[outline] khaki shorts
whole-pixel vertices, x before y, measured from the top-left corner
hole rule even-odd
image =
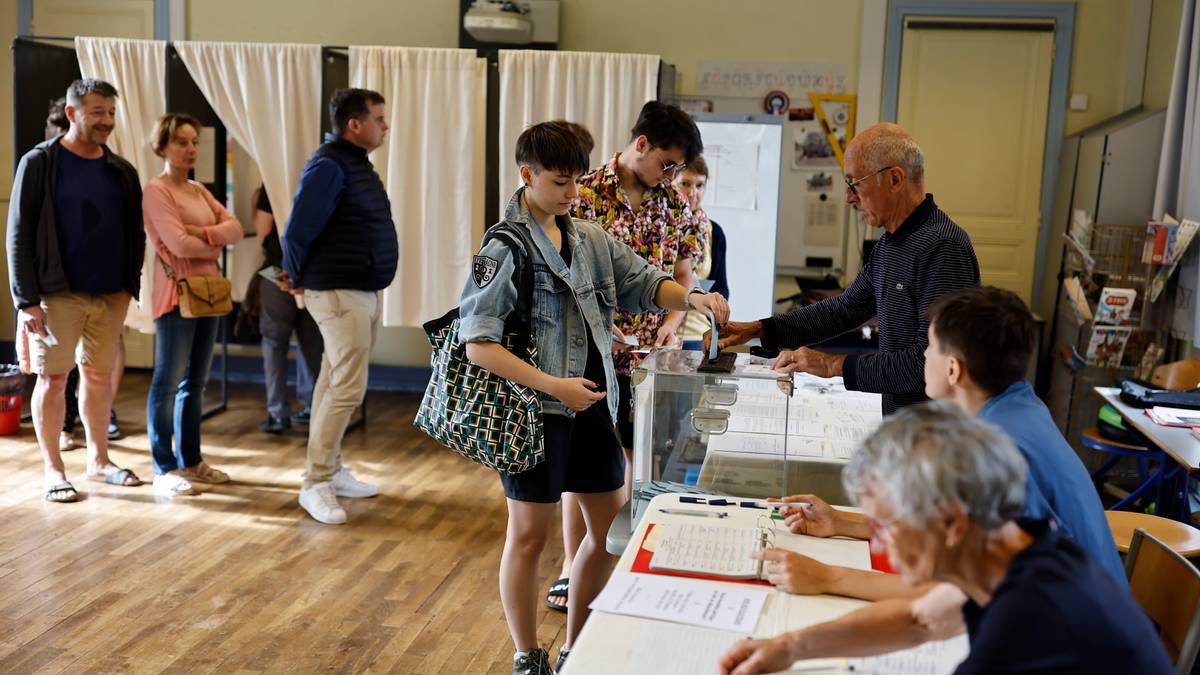
[[[47,346],[37,335],[29,335],[30,365],[32,372],[45,375],[59,375],[68,373],[76,363],[104,372],[110,372],[114,367],[119,342],[130,299],[128,292],[108,294],[63,293],[44,296],[41,304],[46,316],[46,327],[57,340],[57,346]]]

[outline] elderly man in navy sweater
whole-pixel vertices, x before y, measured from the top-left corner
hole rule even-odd
[[[328,524],[345,523],[346,514],[336,497],[363,498],[378,494],[378,487],[359,481],[341,462],[341,442],[353,410],[362,403],[368,383],[368,363],[380,316],[380,291],[391,284],[398,266],[398,241],[385,188],[368,158],[368,153],[381,146],[388,127],[384,113],[384,99],[378,92],[362,89],[340,89],[333,94],[330,104],[333,131],[308,161],[302,173],[289,223],[282,237],[284,275],[283,286],[300,293],[324,340],[325,350],[313,396],[307,455],[307,469],[298,501],[315,520]]]
[[[945,292],[980,284],[979,266],[969,236],[936,206],[932,195],[924,191],[924,155],[912,136],[895,124],[876,124],[852,139],[845,152],[846,198],[868,225],[885,230],[852,285],[842,295],[755,322],[730,322],[719,337],[721,349],[759,338],[765,348],[799,349],[782,352],[773,367],[783,372],[800,371],[823,377],[843,376],[846,388],[883,394],[883,412],[890,415],[897,407],[925,401],[923,373],[927,331],[926,309]],[[802,346],[817,343],[859,327],[875,317],[879,328],[879,353],[862,355],[831,355]]]

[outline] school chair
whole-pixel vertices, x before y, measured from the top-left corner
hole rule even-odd
[[[1186,558],[1200,557],[1200,530],[1187,524],[1168,518],[1143,513],[1126,511],[1106,511],[1106,516],[1118,550],[1122,553],[1127,553],[1130,549],[1136,531],[1143,530],[1176,553]]]
[[[1181,555],[1140,527],[1134,531],[1126,562],[1126,572],[1133,596],[1158,629],[1161,641],[1168,654],[1176,663],[1176,675],[1190,674],[1200,648],[1200,571]]]

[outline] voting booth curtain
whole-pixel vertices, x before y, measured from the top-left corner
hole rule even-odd
[[[108,143],[111,149],[132,163],[138,172],[143,185],[162,171],[164,161],[153,152],[151,135],[158,120],[166,111],[166,42],[162,41],[110,38],[76,37],[75,48],[82,77],[103,79],[114,85],[119,93],[115,126]],[[145,333],[154,333],[152,311],[154,249],[148,239],[141,277],[141,289],[138,302],[130,304],[126,324]]]
[[[379,91],[385,99],[389,129],[383,145],[370,156],[387,189],[400,244],[398,276],[384,294],[382,323],[391,326],[417,326],[457,306],[464,279],[468,278],[472,248],[480,236],[483,217],[483,184],[486,101],[486,64],[473,50],[350,46],[350,85]]]
[[[290,216],[292,200],[303,166],[320,141],[322,48],[317,45],[204,42],[183,42],[172,43],[201,92],[234,139],[255,160],[271,203],[277,224],[282,230]]]
[[[600,165],[628,143],[630,131],[643,104],[657,98],[660,59],[658,55],[516,50],[500,50],[498,54],[499,84],[499,195],[501,212],[520,181],[514,159],[516,138],[529,125],[550,120],[563,119],[583,125],[592,133],[595,143],[591,156],[593,166]]]

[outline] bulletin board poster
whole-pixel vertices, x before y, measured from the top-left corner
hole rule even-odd
[[[698,65],[697,95],[704,96],[761,98],[771,91],[778,90],[785,92],[791,99],[793,106],[807,106],[809,92],[832,93],[847,93],[848,67],[844,64],[822,64],[714,61],[701,61]]]
[[[697,91],[699,96],[727,97],[761,99],[769,92],[778,90],[786,93],[792,102],[788,112],[788,160],[793,172],[813,168],[832,168],[837,166],[836,157],[823,128],[812,107],[808,93],[848,93],[847,75],[848,69],[845,64],[825,64],[711,61],[701,61],[698,66]],[[843,139],[848,110],[844,104],[826,104],[826,113],[838,134]]]

